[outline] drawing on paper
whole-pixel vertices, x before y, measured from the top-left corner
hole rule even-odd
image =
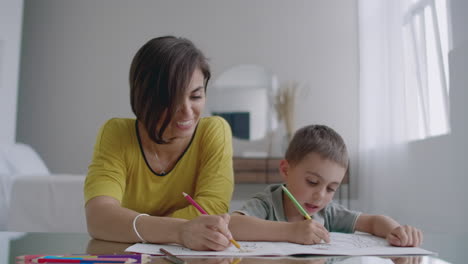
[[[419,248],[409,248],[391,247],[385,239],[362,233],[352,234],[332,233],[330,235],[331,242],[327,244],[307,245],[303,245],[285,242],[268,242],[238,241],[244,251],[238,250],[234,245],[223,251],[195,251],[176,244],[165,245],[151,244],[136,244],[128,248],[127,251],[150,254],[160,254],[159,249],[164,248],[175,255],[221,255],[244,256],[276,256],[302,254],[337,255],[366,255],[370,254],[375,255],[397,255],[420,254],[429,254],[433,253]]]
[[[237,248],[233,248],[236,250],[242,253],[249,253],[254,252],[257,250],[262,249],[262,245],[256,242],[240,242],[241,248],[242,250],[239,251]]]
[[[337,233],[331,233],[330,239],[331,241],[330,243],[311,245],[312,248],[317,249],[323,250],[336,249],[347,249],[366,248],[373,247],[388,246],[388,242],[381,238],[373,236],[367,235],[353,235]]]
[[[241,245],[242,250],[237,249],[234,245],[231,246],[222,252],[229,253],[251,253],[257,250],[261,250],[268,244],[263,243],[253,242],[247,242],[243,241],[238,243]],[[185,247],[178,245],[171,245],[171,250],[175,251],[177,254],[181,254],[186,255],[184,254],[199,253],[203,251],[195,251]]]

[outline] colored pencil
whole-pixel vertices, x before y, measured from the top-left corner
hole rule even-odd
[[[209,215],[208,214],[201,206],[196,203],[196,201],[191,198],[191,196],[184,192],[183,191],[183,196],[196,208],[200,211],[199,212],[205,215]],[[241,246],[240,245],[236,240],[232,239],[230,239],[230,242],[235,245],[235,247],[241,250]]]
[[[311,220],[311,218],[307,212],[306,211],[295,198],[289,190],[283,185],[282,184],[282,188],[283,190],[293,203],[296,207],[304,216],[306,218],[309,220]]]
[[[197,209],[198,209],[199,212],[205,215],[208,215],[208,213],[199,205],[196,202],[191,196],[184,192],[183,193],[184,197]]]
[[[151,256],[147,254],[128,254],[126,255],[100,255],[96,257],[101,258],[127,258],[134,259],[138,262],[136,263],[141,263],[143,264],[151,261]]]
[[[163,248],[160,248],[160,252],[162,252],[165,256],[164,258],[175,264],[185,264],[187,263],[183,260],[177,257],[168,251]]]
[[[129,254],[127,255],[99,255],[98,258],[129,258],[137,260],[137,263],[139,263],[143,264],[151,261],[151,256],[147,254]]]
[[[76,254],[78,255],[72,254],[74,255],[28,255],[18,256],[15,258],[19,261],[30,261],[34,259],[41,258],[129,258],[134,259],[138,262],[145,263],[151,261],[151,256],[147,254],[137,254],[119,255],[115,254],[111,255],[96,255]]]
[[[53,256],[45,256],[42,258],[57,258],[78,259],[84,259],[95,258],[100,259],[104,258],[115,259],[134,259],[138,262],[145,263],[150,261],[150,256],[147,254],[129,254],[125,255],[73,255]]]
[[[137,262],[137,260],[129,258],[79,258],[81,257],[76,258],[64,257],[65,258],[60,257],[50,258],[46,257],[42,257],[42,258],[33,259],[32,262],[35,263],[127,263],[133,263]]]
[[[133,254],[119,255],[115,254],[111,255],[94,255],[79,254],[75,255],[25,255],[16,257],[18,261],[30,261],[34,259],[41,258],[127,258],[134,259],[138,262],[145,263],[150,261],[151,259],[150,255],[146,254]]]
[[[15,258],[19,261],[30,261],[37,258],[46,256],[50,256],[47,254],[45,255],[26,255],[18,256]]]
[[[44,254],[37,254],[33,255],[24,255],[18,256],[15,258],[19,261],[30,261],[37,258],[45,257],[49,256],[58,257],[64,257],[68,256],[77,257],[84,257],[89,256],[91,255],[83,254],[70,254],[62,255]]]

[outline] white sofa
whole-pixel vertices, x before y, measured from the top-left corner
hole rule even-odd
[[[11,202],[8,215],[8,230],[26,232],[87,232],[86,225],[84,208],[83,193],[84,175],[51,175],[47,176],[29,176],[16,179],[13,185],[12,190]]]
[[[51,174],[39,155],[28,145],[17,143],[18,144],[0,144],[0,230],[4,230],[24,232],[87,232],[84,213],[83,194],[84,175]]]
[[[83,188],[85,175],[51,174],[41,158],[30,146],[23,144],[12,144],[8,145],[0,145],[0,230],[24,232],[87,232],[84,208]],[[231,212],[240,208],[241,204],[254,193],[263,189],[264,185],[252,184],[237,185],[230,208]]]

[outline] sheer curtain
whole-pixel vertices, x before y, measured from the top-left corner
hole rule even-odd
[[[405,117],[404,88],[404,82],[402,69],[403,61],[403,44],[401,32],[400,8],[396,1],[378,0],[360,0],[359,5],[359,42],[360,64],[360,99],[359,174],[358,184],[359,202],[359,209],[368,212],[374,212],[375,207],[379,204],[380,190],[383,186],[391,187],[391,177],[384,176],[393,169],[392,164],[399,163],[398,168],[404,169],[405,143],[405,122],[399,122]]]
[[[387,213],[398,212],[399,208],[405,202],[404,197],[389,197],[390,190],[401,190],[408,187],[404,183],[408,176],[408,142],[442,134],[449,132],[448,113],[448,97],[446,57],[446,43],[441,45],[441,36],[447,38],[447,34],[440,34],[440,27],[445,26],[437,15],[434,1],[417,0],[358,0],[360,71],[360,102],[359,171],[357,188],[358,202],[353,207],[373,214],[383,209]],[[386,208],[382,207],[389,198],[393,200]]]

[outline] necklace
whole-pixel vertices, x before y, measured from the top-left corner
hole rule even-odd
[[[157,174],[166,175],[165,167],[166,169],[167,167],[167,163],[164,167],[158,155],[157,156],[157,152],[153,149],[155,148],[152,148],[154,153],[154,155],[160,168],[160,172]]]

